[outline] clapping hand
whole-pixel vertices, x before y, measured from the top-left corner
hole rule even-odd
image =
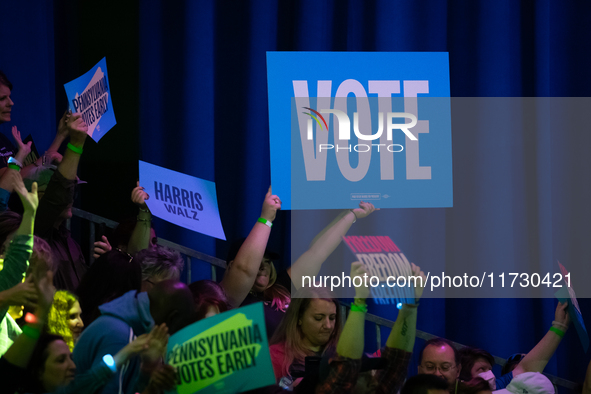
[[[164,355],[166,351],[169,336],[168,333],[168,329],[165,323],[160,324],[162,325],[156,325],[150,333],[147,350],[142,353],[142,362],[149,368],[158,362]]]
[[[18,126],[12,126],[12,132],[13,138],[16,143],[18,147],[18,151],[15,155],[15,157],[18,161],[22,163],[27,156],[28,156],[31,151],[31,147],[32,141],[30,141],[26,144],[22,143],[21,134],[17,127]]]
[[[168,341],[168,330],[165,324],[155,325],[150,333],[139,336],[133,341],[120,350],[114,357],[115,362],[118,367],[137,354],[141,354],[143,363],[148,365],[149,369],[157,368],[155,366],[164,354]]]
[[[29,193],[24,185],[21,175],[17,174],[14,179],[14,191],[16,191],[19,196],[24,208],[25,213],[30,212],[35,213],[37,208],[38,208],[39,202],[37,191],[38,191],[38,187],[36,182],[32,182],[31,191]]]
[[[16,306],[25,305],[36,309],[38,298],[38,292],[36,287],[32,280],[32,276],[28,276],[24,283],[20,283],[13,287],[4,291],[4,295],[2,298],[4,299],[7,306]]]

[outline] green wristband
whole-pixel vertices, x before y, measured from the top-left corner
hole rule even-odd
[[[563,338],[565,334],[565,332],[555,327],[551,327],[550,330],[551,331],[555,333],[560,337]]]
[[[12,169],[20,172],[21,169],[22,168],[17,165],[12,163],[10,163],[6,166],[10,169]]]
[[[78,147],[77,147],[70,143],[68,143],[67,146],[67,148],[76,153],[81,155],[83,153],[83,149]]]
[[[26,325],[25,325],[22,330],[23,334],[35,340],[39,339],[40,335],[40,331],[37,329],[33,327]]]
[[[360,305],[353,303],[351,305],[351,312],[358,312],[367,313],[367,305]]]
[[[258,222],[266,225],[270,228],[272,228],[273,223],[261,217],[256,221]]]

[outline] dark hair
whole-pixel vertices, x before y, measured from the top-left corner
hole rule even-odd
[[[0,70],[0,85],[4,85],[7,86],[12,92],[13,87],[12,83],[9,80],[5,74]]]
[[[443,338],[434,338],[425,342],[424,346],[419,354],[419,364],[422,364],[423,353],[426,348],[431,345],[434,346],[442,346],[447,345],[452,349],[454,353],[454,357],[456,365],[461,365],[460,362],[459,353],[451,341],[447,339]]]
[[[82,320],[87,328],[94,320],[100,316],[99,306],[115,299],[132,290],[141,290],[141,268],[139,262],[132,258],[127,254],[114,249],[102,255],[91,265],[86,273],[83,277],[80,284],[75,292],[78,297],[82,311]]]
[[[401,389],[400,394],[428,394],[428,390],[448,390],[448,384],[446,380],[436,375],[430,374],[419,374],[408,379],[405,383]]]
[[[8,236],[17,231],[21,223],[22,219],[21,215],[11,211],[5,211],[0,214],[0,255],[6,252],[4,249],[4,243],[8,237]]]
[[[229,308],[227,297],[222,287],[216,282],[209,280],[201,280],[192,283],[188,286],[193,296],[195,304],[195,308],[198,320],[203,319],[207,313],[210,306],[215,306],[219,309],[220,313],[228,310]]]
[[[20,391],[31,393],[44,393],[47,391],[43,386],[43,384],[39,378],[39,376],[44,370],[47,359],[49,355],[48,348],[53,341],[60,340],[64,341],[63,337],[58,335],[43,333],[38,340],[35,348],[31,356],[29,364],[27,368],[28,378],[24,384],[24,390]]]
[[[459,350],[460,359],[460,363],[462,367],[459,378],[464,381],[469,381],[473,378],[471,374],[471,370],[474,365],[478,359],[483,359],[489,363],[491,367],[495,364],[493,356],[485,350],[473,347],[466,347]]]
[[[467,381],[463,381],[459,382],[458,387],[457,394],[477,394],[483,391],[492,391],[487,381],[480,377],[476,377]]]

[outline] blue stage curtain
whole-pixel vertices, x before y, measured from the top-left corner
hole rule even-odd
[[[591,4],[575,1],[472,1],[468,0],[376,1],[155,1],[82,5],[77,8],[65,7],[65,1],[54,0],[54,13],[35,10],[28,17],[24,5],[10,5],[11,18],[2,10],[0,30],[13,38],[10,53],[3,51],[0,65],[20,87],[14,94],[23,110],[14,117],[22,122],[37,98],[47,105],[41,110],[56,112],[39,119],[50,130],[63,109],[63,84],[80,75],[106,55],[113,88],[113,100],[119,125],[91,150],[86,166],[113,165],[125,182],[112,186],[99,170],[81,169],[94,179],[82,198],[85,209],[107,215],[116,197],[98,198],[109,186],[118,200],[126,199],[137,175],[137,159],[216,182],[221,216],[228,241],[246,235],[258,217],[263,197],[270,183],[267,93],[265,51],[449,51],[452,97],[583,97],[591,95],[591,60],[589,23]],[[525,128],[519,133],[500,130],[494,135],[473,130],[471,135],[453,134],[454,208],[399,210],[395,228],[383,228],[415,263],[471,259],[484,267],[492,264],[500,248],[505,258],[555,270],[555,260],[571,265],[589,261],[591,187],[586,169],[591,168],[590,135],[585,129]],[[499,356],[529,351],[548,329],[554,316],[555,300],[515,299],[475,299],[466,300],[424,300],[420,307],[418,328],[466,344],[480,346]],[[582,381],[589,358],[582,350],[573,327],[545,371],[571,380]],[[160,222],[156,224],[160,236],[224,259],[228,244]],[[283,252],[285,265],[290,264],[290,215],[281,212],[273,230],[271,246]],[[334,213],[319,215],[310,226],[310,235],[321,228]],[[192,279],[210,277],[207,265],[194,263]],[[45,90],[39,98],[30,93],[39,86],[52,83],[55,75],[55,91]],[[27,17],[38,18],[27,33],[18,29]],[[587,318],[591,313],[591,303],[586,299],[579,302]],[[395,319],[395,310],[375,310],[385,317]],[[368,329],[367,348],[373,351],[372,330]],[[47,26],[55,31],[55,43],[46,32]],[[32,69],[23,67],[31,58],[36,63]],[[51,140],[35,130],[40,140]],[[416,356],[410,371],[416,372]],[[389,331],[381,330],[384,341]],[[341,247],[337,252],[348,259]],[[10,133],[6,124],[0,131]]]

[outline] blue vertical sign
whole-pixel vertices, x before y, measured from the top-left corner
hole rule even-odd
[[[116,124],[112,101],[106,62],[106,58],[104,58],[89,71],[80,77],[64,85],[68,99],[70,110],[74,113],[81,113],[83,119],[88,126],[88,135],[97,142]]]
[[[282,198],[282,209],[339,209],[356,207],[360,201],[369,201],[379,208],[416,207],[448,207],[453,206],[449,69],[448,53],[267,52],[272,190]]]

